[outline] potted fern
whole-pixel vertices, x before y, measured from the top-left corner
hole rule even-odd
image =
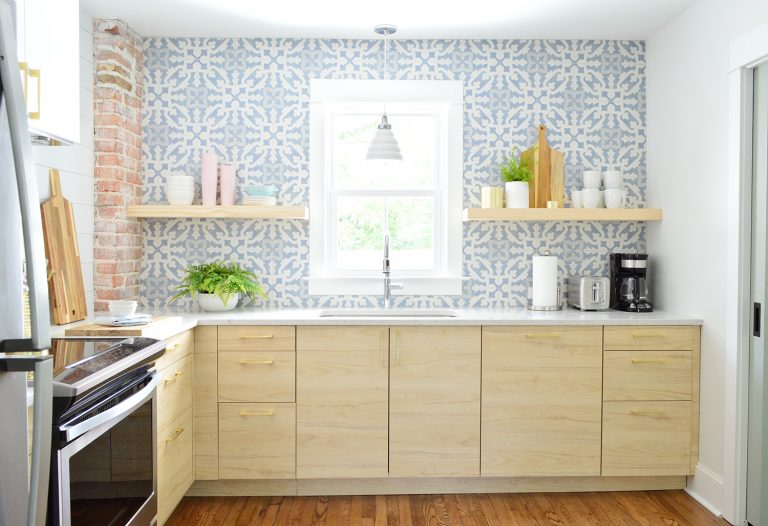
[[[242,268],[235,263],[228,264],[216,262],[195,265],[190,265],[185,270],[185,276],[180,284],[174,289],[175,293],[169,302],[171,303],[182,297],[189,296],[197,300],[201,308],[207,311],[226,311],[234,309],[242,296],[246,296],[254,300],[259,297],[268,298],[260,285],[257,276],[252,272]]]
[[[508,208],[529,208],[529,183],[533,175],[530,160],[528,157],[521,156],[519,160],[516,157],[516,152],[513,151],[512,157],[505,156],[504,163],[500,165],[500,172],[502,181],[505,182],[505,206]]]

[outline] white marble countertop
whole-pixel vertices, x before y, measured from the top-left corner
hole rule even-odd
[[[163,310],[151,311],[154,316],[174,317],[174,323],[165,323],[146,335],[157,338],[166,338],[200,325],[702,325],[702,319],[661,311],[649,313],[630,313],[615,311],[584,312],[571,308],[550,312],[534,312],[523,308],[513,309],[449,309],[456,313],[456,317],[352,316],[321,317],[319,309],[250,309],[246,308],[225,312],[187,312],[176,310]],[[59,337],[64,336],[64,330],[77,324],[55,327],[52,335]]]

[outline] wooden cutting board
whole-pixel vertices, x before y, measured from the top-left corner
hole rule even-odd
[[[42,221],[46,256],[48,264],[48,285],[54,324],[64,324],[85,319],[87,315],[87,310],[81,264],[71,203],[62,195],[58,170],[50,169],[49,173],[51,189],[51,198],[41,205]]]
[[[521,159],[530,159],[533,168],[534,176],[530,185],[529,204],[530,208],[546,208],[548,201],[557,201],[562,208],[564,200],[564,157],[562,153],[550,147],[546,140],[546,125],[539,125],[538,130],[538,136],[536,144],[522,153]]]

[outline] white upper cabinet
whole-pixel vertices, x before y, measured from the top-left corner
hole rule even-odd
[[[67,142],[78,142],[80,137],[79,82],[79,0],[16,0],[17,16],[17,38],[18,54],[28,111],[30,133],[34,136],[42,136]]]

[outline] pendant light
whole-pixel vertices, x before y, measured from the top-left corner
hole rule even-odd
[[[387,118],[386,111],[386,105],[384,105],[384,111],[382,115],[381,121],[369,146],[366,158],[368,160],[402,160],[402,155],[398,144]],[[386,80],[388,69],[388,37],[396,32],[396,27],[393,25],[378,25],[373,30],[378,34],[384,36],[385,80]]]

